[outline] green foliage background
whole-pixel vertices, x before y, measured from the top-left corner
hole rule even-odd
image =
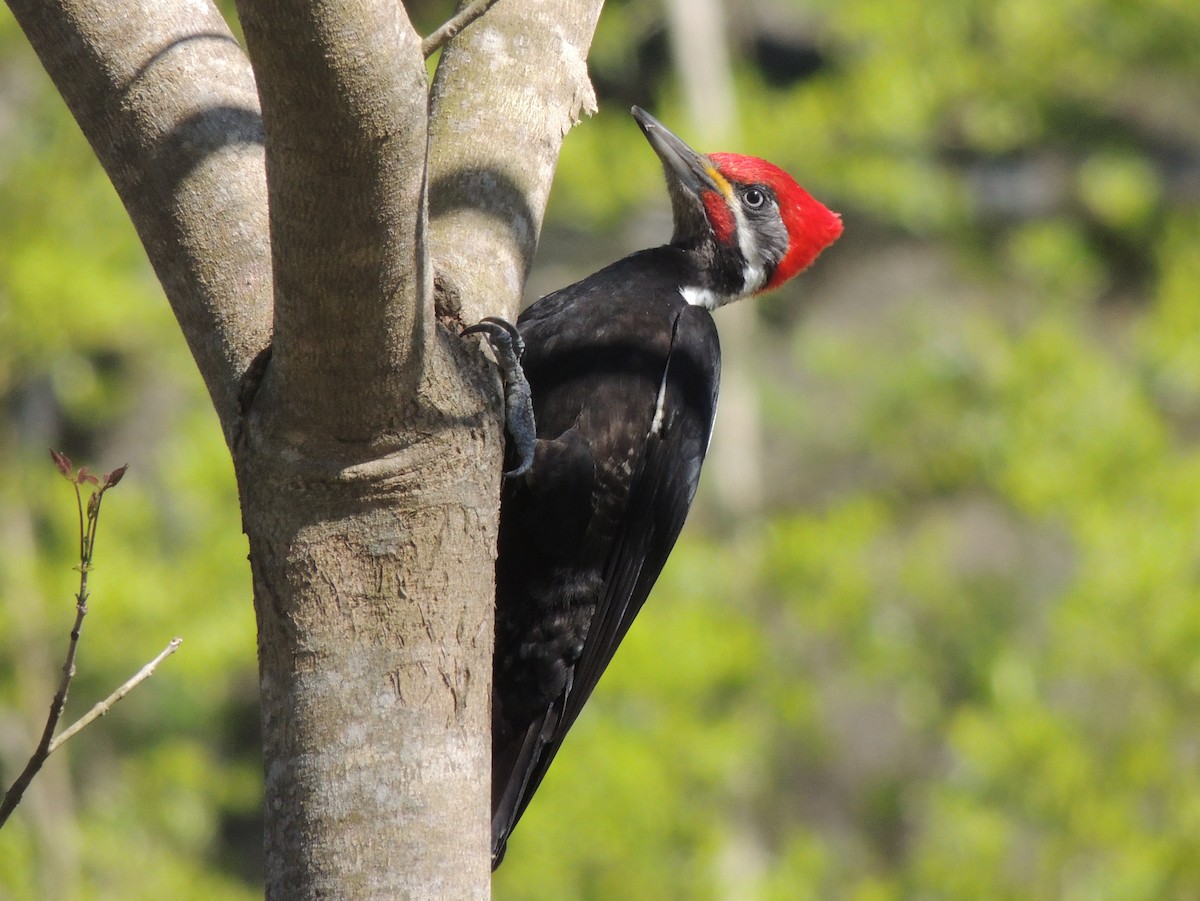
[[[1200,139],[1200,6],[1180,0],[946,0],[893,2],[790,0],[735,4],[731,20],[741,150],[774,159],[845,216],[846,235],[803,279],[758,304],[757,353],[742,362],[762,396],[769,503],[759,516],[732,517],[707,487],[658,589],[515,835],[495,890],[501,899],[1183,899],[1200,897]],[[53,759],[0,839],[0,898],[250,898],[260,895],[254,620],[231,468],[199,378],[112,190],[7,13],[0,13],[0,600],[0,774],[10,782],[40,729],[72,618],[74,501],[45,456],[51,444],[103,470],[130,461],[131,473],[105,503],[93,597],[67,720],[81,713],[179,634],[185,645],[150,681]],[[623,224],[665,207],[655,162],[624,111],[638,101],[689,135],[677,83],[663,70],[659,7],[611,0],[592,57],[603,109],[567,139],[536,281],[596,267],[637,240]],[[810,65],[790,80],[763,61],[764,35],[805,52]]]

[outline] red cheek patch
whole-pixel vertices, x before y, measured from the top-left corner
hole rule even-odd
[[[708,190],[703,193],[702,199],[708,219],[717,240],[720,244],[731,245],[735,228],[735,219],[724,197],[717,191]]]

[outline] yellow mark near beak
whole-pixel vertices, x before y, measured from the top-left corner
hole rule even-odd
[[[723,195],[729,200],[732,196],[732,186],[715,167],[710,164],[705,167],[706,173],[718,187]]]

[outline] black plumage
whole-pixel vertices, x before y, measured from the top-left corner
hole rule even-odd
[[[679,291],[679,270],[686,265],[686,252],[666,246],[630,257],[531,306],[517,322],[527,348],[522,363],[532,391],[539,440],[530,474],[507,482],[503,493],[497,575],[497,604],[493,707],[493,858],[498,863],[508,835],[656,580],[682,527],[696,489],[715,414],[721,350],[709,311],[688,305]],[[654,273],[654,284],[640,279],[637,294],[611,294],[610,288],[632,273]]]

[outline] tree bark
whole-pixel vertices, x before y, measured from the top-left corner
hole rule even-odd
[[[430,140],[431,225],[430,242],[437,269],[439,309],[470,324],[487,315],[515,316],[536,248],[549,191],[564,136],[584,112],[595,112],[595,99],[586,69],[586,58],[603,0],[501,0],[478,22],[465,31],[445,49],[432,86]]]
[[[270,340],[271,264],[260,116],[251,67],[219,12],[210,3],[166,0],[7,0],[8,5],[113,183],[141,239],[205,381],[228,440],[237,421],[237,392],[244,371]]]
[[[514,314],[534,249],[562,136],[592,98],[583,62],[602,0],[501,2],[444,49],[431,110],[420,40],[396,0],[238,0],[249,60],[207,0],[9,0],[11,7],[117,188],[138,230],[205,379],[233,454],[250,554],[258,626],[266,782],[267,897],[486,897],[489,883],[490,671],[494,558],[502,445],[498,380],[483,355],[456,332],[485,313]],[[434,308],[434,271],[442,304]]]

